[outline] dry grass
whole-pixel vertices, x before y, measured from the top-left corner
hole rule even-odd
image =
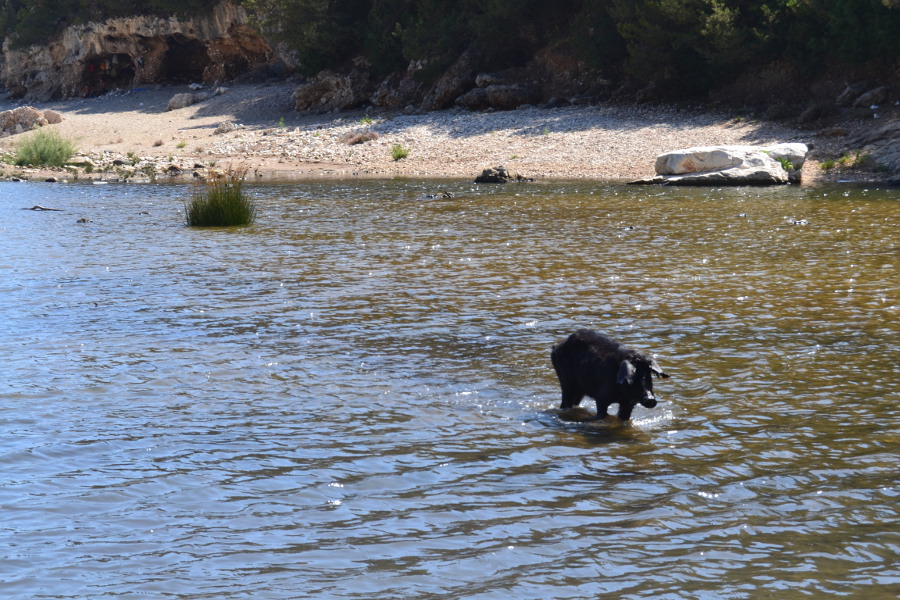
[[[355,133],[348,136],[342,141],[349,145],[355,145],[376,140],[380,137],[378,133],[373,131],[365,131],[367,132]]]

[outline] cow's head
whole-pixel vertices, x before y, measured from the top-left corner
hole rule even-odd
[[[620,362],[616,383],[626,389],[625,396],[634,402],[639,403],[647,408],[653,408],[658,404],[653,392],[653,376],[660,378],[669,378],[668,374],[664,373],[654,359],[636,353]]]

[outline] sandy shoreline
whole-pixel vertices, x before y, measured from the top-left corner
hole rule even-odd
[[[745,120],[739,116],[654,106],[593,106],[552,109],[526,108],[512,111],[476,113],[460,110],[408,115],[379,110],[313,115],[299,114],[292,109],[292,82],[274,84],[234,86],[204,102],[183,109],[166,111],[169,98],[188,89],[182,85],[114,92],[98,98],[65,100],[36,105],[62,114],[63,122],[49,126],[76,143],[79,153],[97,167],[81,177],[140,178],[155,170],[155,176],[180,171],[183,176],[208,167],[245,166],[254,177],[267,180],[338,176],[383,177],[397,176],[473,178],[485,168],[502,165],[529,178],[629,180],[652,176],[655,157],[664,151],[691,146],[813,141],[813,134],[776,123]],[[822,173],[813,159],[804,170],[804,183],[821,180]],[[0,138],[0,151],[9,153],[26,133]],[[377,134],[377,139],[351,145],[347,141],[356,134]],[[397,144],[409,150],[408,157],[394,161],[390,149]],[[0,111],[16,107],[18,103],[0,102]],[[222,125],[231,123],[236,129],[222,133]],[[817,153],[827,149],[817,142]],[[6,165],[6,176],[16,169]]]

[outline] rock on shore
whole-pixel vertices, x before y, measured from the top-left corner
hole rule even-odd
[[[657,183],[671,185],[770,185],[800,182],[800,172],[808,152],[808,147],[800,143],[787,143],[767,146],[729,146],[695,147],[668,152],[658,156],[655,163],[656,177],[634,183]]]

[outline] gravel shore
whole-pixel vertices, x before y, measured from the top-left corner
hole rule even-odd
[[[486,168],[501,165],[526,177],[605,180],[627,180],[653,176],[656,155],[683,147],[726,144],[767,144],[775,142],[810,142],[811,133],[775,123],[743,119],[738,115],[650,105],[569,107],[554,109],[526,108],[503,112],[471,112],[459,109],[410,115],[377,109],[317,115],[299,114],[292,109],[293,83],[283,82],[273,84],[233,86],[203,102],[177,110],[167,111],[168,99],[188,88],[175,86],[110,93],[102,97],[51,102],[37,107],[60,112],[63,122],[53,126],[61,135],[75,141],[82,157],[91,163],[93,176],[141,177],[191,173],[206,167],[242,166],[259,179],[285,179],[330,176],[397,176],[473,178]],[[11,151],[25,133],[4,138],[0,142],[4,152]],[[805,181],[815,180],[820,173],[814,164],[804,170]],[[395,161],[391,152],[396,145],[409,151],[406,157]],[[3,102],[0,111],[17,105]]]

